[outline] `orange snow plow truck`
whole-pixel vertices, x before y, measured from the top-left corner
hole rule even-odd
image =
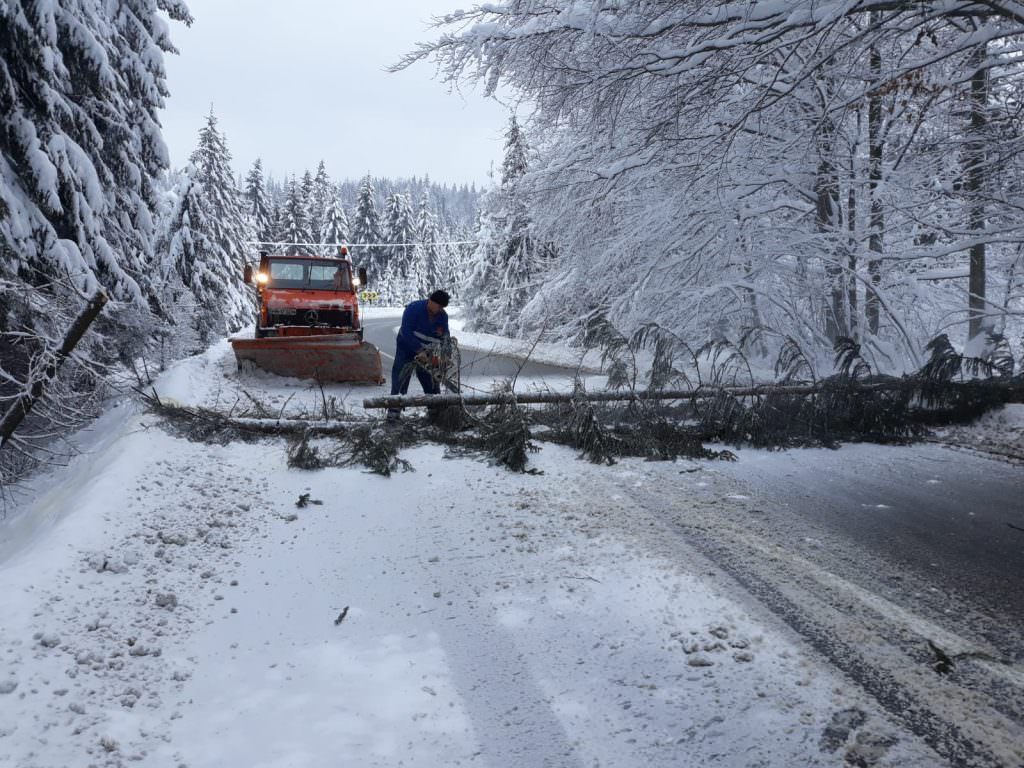
[[[384,381],[379,351],[373,345],[363,341],[363,331],[359,313],[357,291],[367,283],[366,270],[360,267],[356,276],[344,249],[340,249],[338,258],[298,255],[272,255],[261,253],[258,271],[246,264],[244,278],[246,284],[254,284],[260,300],[260,306],[254,338],[232,337],[231,341],[240,370],[249,364],[278,375],[330,382],[358,382],[379,384]]]

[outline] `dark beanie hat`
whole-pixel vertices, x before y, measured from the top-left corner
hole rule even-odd
[[[443,290],[435,290],[428,298],[443,307],[447,307],[450,299],[449,294]]]

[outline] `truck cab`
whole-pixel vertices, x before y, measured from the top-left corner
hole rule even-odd
[[[367,282],[366,270],[361,268],[355,274],[351,262],[344,254],[336,258],[300,255],[273,255],[262,253],[257,271],[246,265],[244,277],[246,283],[254,284],[260,300],[256,337],[306,336],[354,332],[362,339],[357,293]]]

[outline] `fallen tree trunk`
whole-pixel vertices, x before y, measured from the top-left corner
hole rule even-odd
[[[45,368],[42,375],[31,382],[26,390],[17,397],[0,420],[0,448],[7,444],[14,432],[29,413],[35,403],[42,395],[47,384],[54,379],[60,367],[74,349],[108,301],[107,294],[100,288],[70,326],[59,349],[52,353],[52,358]]]
[[[442,394],[436,395],[388,396],[363,399],[363,408],[377,409],[460,405],[467,406],[510,404],[545,404],[566,403],[578,400],[593,402],[653,401],[660,400],[707,400],[724,394],[734,397],[760,397],[772,395],[808,396],[836,389],[835,380],[827,383],[792,385],[778,385],[764,384],[745,387],[701,387],[683,390],[672,390],[596,392],[543,392],[525,393],[501,392],[483,395]],[[954,388],[973,386],[1007,390],[1008,400],[1018,401],[1024,396],[1024,382],[982,381],[946,382],[941,385]],[[923,382],[903,379],[895,379],[887,382],[851,383],[850,388],[860,392],[896,390],[919,385]]]
[[[437,395],[389,396],[363,399],[363,408],[370,409],[438,406],[447,405],[464,405],[469,406],[507,404],[543,404],[564,403],[580,399],[592,402],[606,402],[644,400],[703,399],[714,397],[723,392],[738,396],[752,396],[770,394],[781,394],[804,395],[819,392],[819,387],[815,385],[759,386],[741,388],[703,388],[684,390],[591,392],[543,392],[525,393],[503,392],[481,395],[444,394]]]

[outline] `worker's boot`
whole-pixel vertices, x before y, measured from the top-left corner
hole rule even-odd
[[[401,415],[401,409],[388,409],[386,417],[386,422],[389,424],[396,424],[400,421]]]

